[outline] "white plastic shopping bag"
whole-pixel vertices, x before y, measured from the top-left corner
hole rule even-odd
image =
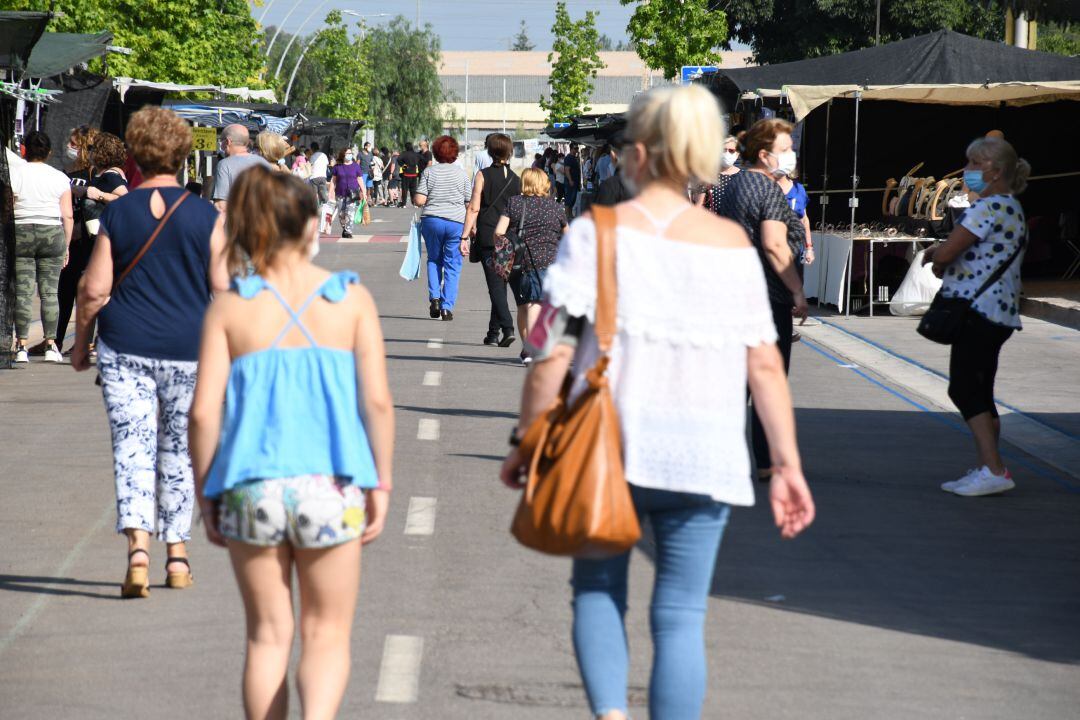
[[[408,281],[412,281],[418,279],[420,275],[421,259],[421,242],[420,223],[418,218],[414,217],[410,230],[408,242],[405,257],[398,274],[404,279]]]
[[[324,202],[320,209],[320,227],[319,229],[321,233],[328,234],[332,232],[333,223],[337,208],[336,204],[332,202]]]
[[[925,314],[934,297],[942,285],[942,281],[933,274],[931,264],[923,265],[924,249],[916,254],[904,280],[890,301],[890,311],[893,315],[902,316],[915,316]]]

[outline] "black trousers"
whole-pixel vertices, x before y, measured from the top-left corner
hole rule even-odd
[[[401,179],[401,189],[402,193],[400,201],[400,207],[404,207],[407,205],[412,203],[412,196],[416,192],[418,181],[417,177],[403,177]]]
[[[58,296],[59,310],[56,340],[58,347],[63,348],[64,343],[73,308],[77,295],[78,284],[88,265],[94,244],[94,238],[89,238],[85,236],[71,242],[69,251],[70,255],[68,264],[61,272],[58,285]]]
[[[792,304],[775,304],[771,306],[775,328],[778,334],[777,347],[783,358],[785,373],[789,372],[791,354],[793,325]],[[769,446],[763,426],[758,416],[755,407],[751,420],[751,431],[752,449],[758,470],[769,470],[772,465]]]
[[[1004,344],[1013,333],[1013,329],[992,323],[973,311],[969,311],[959,339],[951,345],[948,394],[966,420],[989,411],[994,418],[1000,417],[994,401],[994,386],[1000,353]]]
[[[514,335],[514,323],[507,298],[507,283],[499,277],[491,267],[490,261],[494,254],[494,248],[481,249],[481,260],[480,264],[484,272],[491,304],[491,309],[489,319],[488,336],[493,338],[498,337],[500,330],[509,335]]]

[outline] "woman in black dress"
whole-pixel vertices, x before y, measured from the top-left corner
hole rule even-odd
[[[494,252],[494,236],[496,227],[509,199],[521,193],[521,180],[508,166],[513,150],[513,141],[505,134],[497,133],[488,137],[487,148],[494,164],[477,173],[474,180],[472,196],[462,234],[461,255],[469,257],[470,262],[482,264],[491,303],[491,310],[488,330],[483,343],[507,348],[515,342],[514,325],[507,299],[507,285],[490,266]]]
[[[524,171],[521,180],[523,194],[510,198],[495,230],[495,236],[502,236],[511,228],[521,228],[520,237],[525,246],[523,257],[515,258],[515,268],[508,279],[517,304],[517,326],[523,340],[528,337],[540,313],[544,280],[548,267],[555,261],[562,236],[567,228],[566,209],[550,196],[551,186],[544,170],[531,168]],[[520,357],[526,366],[532,361],[523,350]]]

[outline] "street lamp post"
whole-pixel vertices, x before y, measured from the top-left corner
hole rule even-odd
[[[304,0],[296,0],[296,1],[276,29],[275,33],[267,47],[266,52],[266,57],[269,57],[271,50],[287,21]]]
[[[302,36],[303,29],[315,14],[319,12],[330,0],[322,0],[305,18],[297,30],[292,36],[281,56],[277,67],[275,71],[275,76],[280,75],[281,70],[286,57],[289,51],[296,40],[296,38]]]
[[[289,99],[292,87],[299,68],[307,52],[310,48],[318,39],[318,34],[317,32],[304,47],[291,73],[284,97],[284,104],[288,104]],[[361,14],[350,10],[343,10],[341,13],[360,18],[371,17],[386,17],[389,13],[380,13],[368,15]]]

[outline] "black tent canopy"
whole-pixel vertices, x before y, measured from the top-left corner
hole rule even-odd
[[[108,32],[91,34],[57,33],[45,33],[33,47],[26,69],[26,74],[34,78],[49,77],[63,73],[75,66],[97,57],[104,56],[113,40],[113,34]]]
[[[985,104],[1007,103],[1024,104],[1024,100],[1052,94],[1058,83],[1077,84],[1072,94],[1080,99],[1080,59],[1017,48],[993,41],[977,39],[947,29],[875,47],[800,61],[740,69],[721,69],[703,79],[731,108],[745,94],[774,95],[783,92],[790,97],[798,120],[831,97],[852,96],[854,88],[862,88],[864,99],[884,99],[968,105],[980,103],[980,93],[964,93],[961,85],[982,87]],[[1013,86],[1014,92],[1003,89],[994,92],[994,85]],[[1031,88],[1026,93],[1015,89],[1023,84]],[[821,92],[808,92],[805,88],[820,88]],[[906,94],[902,87],[913,87]]]

